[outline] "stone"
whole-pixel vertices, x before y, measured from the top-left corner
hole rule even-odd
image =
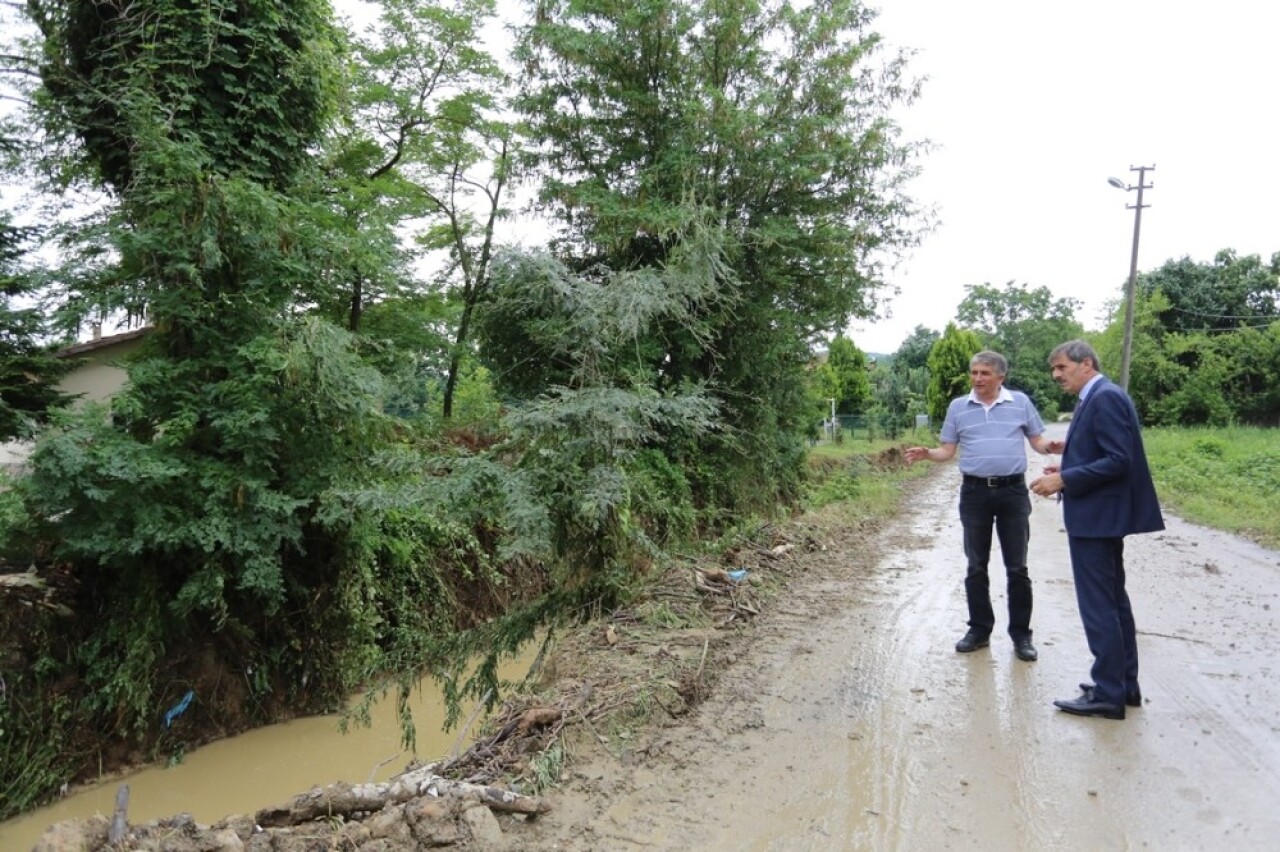
[[[498,849],[505,848],[506,839],[501,827],[493,813],[487,806],[480,805],[463,811],[462,820],[470,831],[474,843],[478,849]]]

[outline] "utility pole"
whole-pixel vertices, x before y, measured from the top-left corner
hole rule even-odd
[[[1143,204],[1143,190],[1153,188],[1153,184],[1146,184],[1146,173],[1155,170],[1155,164],[1148,166],[1131,166],[1129,170],[1138,172],[1138,181],[1136,185],[1126,185],[1118,179],[1110,178],[1108,182],[1113,186],[1129,191],[1137,190],[1137,199],[1135,205],[1126,205],[1126,209],[1133,209],[1135,213],[1129,277],[1127,282],[1120,382],[1122,388],[1127,392],[1129,385],[1133,330],[1134,321],[1137,268],[1142,208],[1149,206]]]

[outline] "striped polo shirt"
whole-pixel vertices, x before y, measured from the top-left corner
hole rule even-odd
[[[940,436],[942,443],[957,444],[960,456],[959,467],[962,473],[977,476],[1006,476],[1024,473],[1028,464],[1024,440],[1044,433],[1044,425],[1033,403],[1024,393],[1002,387],[997,400],[988,410],[972,392],[967,396],[955,399],[950,403]]]

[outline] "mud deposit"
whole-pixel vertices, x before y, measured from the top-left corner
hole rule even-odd
[[[1058,504],[1033,497],[1031,556],[1039,662],[1020,662],[1003,632],[1003,583],[992,581],[998,623],[991,647],[963,656],[952,651],[965,626],[961,537],[955,510],[959,474],[949,465],[918,485],[902,517],[872,540],[831,529],[826,551],[807,555],[809,567],[755,624],[749,648],[726,669],[713,694],[683,721],[658,730],[627,760],[579,754],[552,814],[511,837],[516,848],[543,850],[831,850],[978,849],[987,850],[1280,849],[1280,681],[1275,670],[1279,649],[1280,553],[1169,518],[1167,532],[1127,539],[1128,584],[1138,626],[1145,703],[1121,721],[1073,717],[1055,710],[1052,699],[1075,696],[1091,664],[1078,616]]]

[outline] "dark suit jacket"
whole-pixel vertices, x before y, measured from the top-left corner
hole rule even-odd
[[[1063,453],[1060,473],[1063,479],[1063,513],[1067,535],[1084,538],[1116,538],[1131,534],[1163,530],[1164,525],[1143,444],[1136,410],[1127,393],[1104,377],[1096,383],[1074,414]]]

